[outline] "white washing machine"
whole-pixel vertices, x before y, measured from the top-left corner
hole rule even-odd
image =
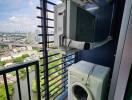
[[[98,65],[84,61],[81,61],[69,67],[68,72],[68,100],[107,100],[105,99],[106,95],[108,86],[108,84],[110,69],[107,67],[103,67],[105,66]]]

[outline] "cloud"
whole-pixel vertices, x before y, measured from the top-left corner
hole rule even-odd
[[[41,23],[40,19],[37,19],[36,16],[40,16],[41,14],[40,15],[40,10],[38,10],[37,11],[36,6],[39,6],[39,0],[13,0],[13,3],[12,0],[5,0],[3,3],[3,0],[0,0],[0,6],[1,6],[0,8],[4,8],[2,9],[0,9],[0,16],[3,16],[0,19],[0,31],[9,32],[21,31],[24,32],[31,32],[36,30],[37,28],[38,30],[37,25],[42,25],[39,23]],[[54,15],[50,13],[48,13],[48,17],[50,18],[54,18]],[[54,24],[53,22],[49,22],[49,26],[53,26]],[[6,9],[7,8],[9,9]]]
[[[10,21],[16,22],[20,20],[16,17],[14,16],[13,16],[8,18]]]
[[[34,6],[34,4],[32,0],[29,0],[28,2],[30,6]]]
[[[0,23],[0,31],[7,32],[14,32],[18,31],[27,32],[32,32],[36,30],[38,30],[37,25],[41,25],[41,20],[36,18],[36,16],[27,16],[25,15],[21,16],[17,16],[16,15],[8,17],[8,19],[1,22]],[[52,18],[54,18],[54,14],[50,13],[46,13],[48,14],[48,18],[54,19]],[[48,24],[50,26],[54,26],[54,22],[53,21],[49,21]],[[38,15],[40,15],[40,12],[34,12]]]
[[[37,25],[40,24],[40,21],[35,18],[31,17],[30,18],[25,16],[19,17],[21,16],[17,17],[19,16],[11,16],[13,17],[9,17],[8,20],[4,21],[0,23],[0,31],[7,32],[13,32],[17,31],[28,32],[32,32],[36,30],[37,30]]]

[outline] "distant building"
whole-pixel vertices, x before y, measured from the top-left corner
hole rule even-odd
[[[2,57],[1,56],[0,61],[8,62],[12,61],[12,57],[10,56],[6,56],[8,57]]]
[[[32,43],[36,43],[37,42],[36,37],[37,39],[37,33],[35,32],[29,32],[31,33],[27,33],[27,42]]]
[[[15,58],[22,57],[22,53],[15,53],[11,55],[14,59]]]
[[[42,42],[42,37],[38,35],[41,34],[42,34],[40,30],[37,30],[35,31],[37,35],[36,38],[37,43],[38,42]]]
[[[22,50],[23,51],[27,49],[26,47],[20,47],[19,50],[21,51]]]
[[[14,54],[15,53],[19,51],[17,49],[13,49]]]
[[[31,46],[27,46],[27,50],[32,51],[33,50]]]

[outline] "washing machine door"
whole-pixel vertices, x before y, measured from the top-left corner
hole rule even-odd
[[[94,100],[93,96],[90,90],[86,85],[82,85],[81,83],[77,82],[73,84],[72,85],[72,95],[74,99],[75,100]]]

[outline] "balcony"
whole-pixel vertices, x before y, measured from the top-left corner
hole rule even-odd
[[[67,67],[73,64],[74,62],[74,54],[66,55],[68,56],[63,56],[59,58],[51,59],[51,57],[55,57],[56,55],[60,55],[59,53],[57,54],[51,54],[48,56],[50,59],[48,63],[49,65],[48,70],[48,86],[46,86],[45,80],[47,77],[44,77],[45,70],[44,72],[43,69],[44,71],[43,63],[42,66],[40,61],[32,61],[21,64],[19,64],[5,68],[1,69],[0,72],[0,83],[1,87],[4,91],[3,93],[2,91],[1,99],[3,100],[7,99],[8,100],[38,100],[45,99],[46,95],[46,89],[50,90],[49,91],[49,95],[50,99],[54,99],[63,94],[63,92],[67,91],[67,79],[68,81],[67,74]],[[67,60],[63,61],[61,60],[65,58],[69,58]],[[6,94],[5,95],[5,96],[2,95]],[[57,62],[59,63],[56,63]]]
[[[8,100],[39,100],[43,99],[48,100],[63,100],[67,98],[68,94],[67,90],[68,86],[68,67],[74,63],[83,60],[94,63],[110,67],[113,71],[114,67],[113,69],[114,64],[118,38],[118,35],[117,37],[115,36],[120,34],[114,34],[115,38],[115,39],[106,45],[103,46],[94,50],[88,51],[83,50],[78,52],[65,55],[63,55],[57,51],[56,51],[54,47],[54,41],[51,41],[50,38],[54,38],[54,34],[50,32],[50,30],[54,30],[54,26],[50,26],[47,22],[54,22],[54,18],[50,18],[49,15],[55,16],[54,15],[54,6],[57,5],[54,1],[55,0],[40,0],[40,6],[36,8],[41,12],[41,16],[37,16],[37,18],[41,20],[41,25],[37,26],[42,30],[41,34],[38,35],[42,37],[42,41],[38,44],[42,45],[42,48],[38,51],[42,53],[42,57],[37,61],[33,61],[21,64],[16,65],[6,68],[0,70],[0,84],[4,85],[4,93],[6,94],[3,99],[3,100],[7,99]],[[110,16],[114,16],[114,14],[112,15],[113,6],[110,6],[111,9],[108,9],[111,15],[107,15],[109,12],[105,13],[109,20],[105,20],[106,22],[110,21],[111,22]],[[117,28],[113,25],[110,31],[113,33],[119,33]],[[24,75],[21,75],[21,71],[24,71]],[[12,83],[16,84],[15,85],[15,88],[13,88]],[[118,24],[113,22],[112,24],[116,24]],[[121,19],[120,21],[119,25],[121,23]],[[25,78],[23,82],[23,77]],[[104,27],[100,27],[101,29]],[[112,77],[112,73],[111,71],[111,75]],[[116,17],[114,20],[115,21]]]
[[[51,31],[49,30],[54,30],[54,26],[51,26],[46,23],[49,22],[54,22],[54,18],[50,18],[49,14],[50,15],[54,16],[54,5],[55,7],[56,3],[51,2],[52,0],[47,1],[43,0],[40,0],[40,7],[37,7],[37,9],[41,11],[41,16],[37,16],[37,18],[41,20],[42,24],[37,26],[42,29],[42,34],[39,34],[39,36],[42,36],[42,42],[38,43],[42,45],[40,52],[42,52],[42,56],[40,59],[40,61],[34,61],[26,63],[20,65],[16,65],[5,69],[0,70],[0,74],[2,79],[3,79],[3,83],[5,87],[5,92],[7,100],[39,100],[43,99],[48,100],[56,100],[54,99],[64,100],[64,98],[67,98],[68,78],[68,70],[67,68],[75,62],[76,62],[82,59],[86,60],[88,58],[82,57],[86,54],[87,56],[87,52],[83,51],[66,55],[63,55],[58,52],[53,50],[54,49],[53,44],[54,46],[54,41],[51,41],[50,38],[54,38],[54,34],[49,32]],[[10,93],[10,79],[9,81],[8,76],[10,73],[14,75],[13,78],[14,78],[15,86],[14,90],[12,91],[11,92],[15,92],[14,93],[12,97],[12,93]],[[20,73],[21,73],[21,70],[25,70],[25,76],[23,76],[27,79],[24,82],[22,81]],[[33,73],[35,73],[35,75],[33,75],[35,80],[34,84],[36,88],[32,88],[33,83],[31,79],[32,79],[31,75],[32,71],[31,69],[33,69]],[[34,95],[33,91],[35,91],[35,97]],[[90,60],[92,58],[91,56]],[[2,99],[4,100],[6,98]]]
[[[41,100],[40,85],[40,79],[39,62],[37,61],[30,61],[32,62],[28,62],[23,64],[13,66],[6,68],[0,70],[0,78],[1,76],[0,81],[1,81],[0,84],[2,86],[4,84],[5,89],[2,89],[6,91],[2,92],[6,94],[7,95],[2,98],[2,94],[1,97],[1,99],[4,100],[7,98],[7,100],[29,100],[27,99],[31,100],[32,96],[31,92],[32,88],[31,90],[31,72],[34,72],[35,75],[32,74],[34,76],[36,87],[35,85],[36,89],[36,98],[37,100]],[[22,79],[21,75],[20,70],[25,70],[25,75],[26,79],[22,80],[21,77]],[[13,85],[14,84],[16,85]],[[15,93],[12,93],[13,92]]]

